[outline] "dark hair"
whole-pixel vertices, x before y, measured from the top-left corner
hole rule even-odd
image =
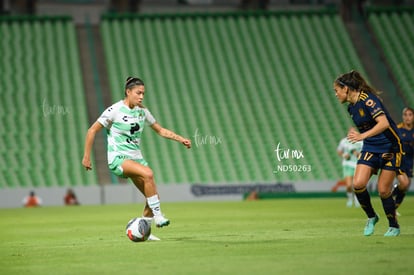
[[[335,82],[336,84],[341,87],[348,86],[350,89],[358,91],[362,91],[375,94],[378,96],[381,92],[369,85],[359,72],[353,70],[349,72],[341,75],[336,78]]]
[[[403,114],[408,111],[409,111],[414,114],[414,109],[410,107],[405,107],[402,112]]]
[[[125,97],[126,95],[126,90],[129,89],[130,89],[135,86],[145,86],[143,81],[139,78],[133,77],[128,76],[125,82]]]

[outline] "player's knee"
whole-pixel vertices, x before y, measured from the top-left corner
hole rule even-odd
[[[358,181],[354,181],[353,184],[353,188],[358,190],[359,189],[364,189],[362,188],[366,187],[367,183]]]
[[[388,196],[391,196],[392,192],[388,190],[386,191],[380,190],[378,191],[380,198],[384,198],[383,199],[390,197]]]
[[[154,175],[152,169],[148,167],[146,167],[143,172],[142,175],[142,179],[143,177],[144,181],[152,181],[154,177]]]
[[[398,178],[399,182],[399,184],[400,190],[404,190],[408,189],[408,188],[410,184],[410,179],[407,177],[400,177],[402,178]]]

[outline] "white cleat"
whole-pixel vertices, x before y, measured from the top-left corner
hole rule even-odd
[[[147,240],[150,241],[160,241],[161,239],[152,234],[151,233]]]
[[[154,220],[156,227],[159,227],[168,226],[170,223],[171,222],[162,215],[156,215],[158,216],[154,216]]]

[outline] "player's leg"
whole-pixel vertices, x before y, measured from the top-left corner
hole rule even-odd
[[[360,205],[354,191],[353,184],[355,171],[355,167],[350,167],[349,170],[348,174],[350,177],[350,191],[352,195],[352,199],[354,203],[355,207],[359,207]],[[369,179],[368,182],[369,184]],[[367,186],[368,188],[368,183]]]
[[[139,177],[134,177],[136,178],[131,178],[134,184],[145,197],[145,189],[143,188],[144,184],[143,180]],[[153,218],[153,214],[151,209],[149,206],[147,201],[145,201],[145,205],[142,214],[143,218],[147,218],[151,219]]]
[[[353,201],[354,197],[352,183],[352,176],[347,176],[345,177],[346,187],[347,201],[346,206],[348,207],[352,207],[353,205]]]
[[[353,180],[353,185],[355,194],[362,208],[369,218],[372,218],[376,216],[376,214],[372,206],[370,197],[369,193],[367,189],[367,185],[372,174],[372,169],[370,166],[363,164],[358,164],[356,168],[355,173]]]
[[[154,216],[152,211],[148,204],[147,200],[146,202],[142,213],[142,218],[146,220],[149,225],[151,226],[153,219]],[[137,177],[138,178],[132,179],[137,188],[144,194],[143,191],[144,191],[142,187],[143,187],[143,183],[141,179]],[[151,233],[148,238],[149,241],[157,241],[162,240],[159,238]]]
[[[389,222],[389,228],[385,236],[395,236],[399,235],[400,230],[399,229],[399,225],[397,221],[396,214],[395,202],[392,196],[392,186],[395,176],[395,171],[389,170],[385,170],[383,169],[380,174],[378,178],[378,191],[380,196],[384,211],[386,215]]]
[[[164,217],[161,211],[160,201],[155,183],[152,169],[147,166],[143,165],[132,160],[125,160],[122,165],[123,172],[125,176],[130,177],[136,186],[146,198],[146,206],[144,209],[144,215],[149,215],[148,207],[152,213],[157,227],[161,227],[169,225],[170,221]]]
[[[373,234],[375,225],[378,221],[379,218],[372,206],[371,201],[370,195],[367,189],[367,185],[372,174],[372,168],[365,164],[358,164],[356,168],[353,183],[354,191],[357,198],[359,202],[361,207],[366,214],[368,218],[368,220],[364,229],[364,235],[369,236]]]
[[[407,174],[403,172],[403,173],[397,175],[398,184],[395,188],[393,194],[394,196],[395,194],[395,200],[396,208],[398,208],[401,204],[403,200],[405,197],[407,191],[408,191],[411,181],[411,180],[407,175]]]
[[[352,193],[353,200],[354,202],[354,206],[356,207],[360,207],[360,205],[358,199],[355,194],[353,187],[353,176],[350,178],[352,179],[351,183]],[[368,186],[369,182],[368,182],[367,187],[368,189]]]

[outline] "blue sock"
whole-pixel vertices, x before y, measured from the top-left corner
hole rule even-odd
[[[370,197],[369,193],[366,188],[367,187],[364,187],[360,189],[354,189],[355,196],[356,196],[359,202],[361,207],[364,211],[368,217],[368,218],[372,218],[376,216],[376,214],[372,206]]]

